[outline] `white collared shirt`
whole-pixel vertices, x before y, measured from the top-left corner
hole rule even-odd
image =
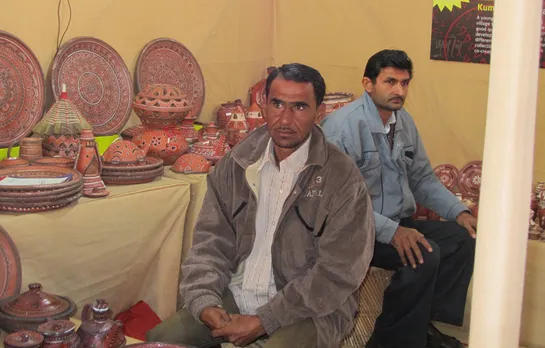
[[[395,112],[392,112],[392,113],[385,126],[384,127],[384,134],[388,134],[390,132],[391,126],[392,124],[396,123],[396,117]]]
[[[307,163],[310,141],[310,136],[296,151],[277,165],[274,155],[274,148],[272,140],[270,140],[258,169],[260,182],[259,187],[256,220],[256,234],[254,243],[251,253],[237,273],[233,277],[229,287],[242,315],[255,315],[258,308],[267,303],[277,293],[272,267],[271,248],[274,236],[285,201],[293,189],[299,174]]]

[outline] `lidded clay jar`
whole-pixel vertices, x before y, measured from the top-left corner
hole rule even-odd
[[[75,324],[69,320],[50,320],[38,326],[36,330],[44,336],[43,348],[79,348],[81,345],[81,341],[75,330]]]
[[[20,331],[7,335],[4,339],[4,348],[40,348],[44,340],[44,338],[40,333],[32,331],[24,330]]]
[[[66,319],[75,314],[77,307],[75,303],[69,298],[55,295],[43,292],[41,284],[37,283],[28,284],[29,290],[17,296],[12,297],[0,304],[0,326],[8,332],[12,332],[22,330],[35,330],[41,324],[50,319],[54,320],[59,319]]]

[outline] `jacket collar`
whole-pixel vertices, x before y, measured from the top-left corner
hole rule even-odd
[[[384,133],[384,125],[380,116],[377,108],[369,94],[366,92],[358,99],[358,103],[363,106],[363,110],[364,118],[369,128],[372,133]],[[401,115],[407,112],[402,108],[396,112],[396,130],[403,129],[403,123]]]
[[[236,162],[244,169],[260,160],[267,147],[270,137],[268,133],[267,125],[266,124],[249,133],[250,134],[231,150],[231,155]],[[327,142],[323,133],[317,125],[314,125],[311,132],[308,157],[306,164],[307,166],[311,165],[324,166],[328,156]]]

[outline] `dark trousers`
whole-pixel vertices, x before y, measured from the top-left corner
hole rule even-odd
[[[384,293],[383,309],[375,324],[374,336],[386,348],[426,348],[427,333],[430,321],[439,321],[458,326],[462,325],[468,287],[473,273],[475,242],[464,228],[454,222],[432,221],[416,221],[412,219],[403,219],[399,225],[416,229],[425,236],[433,249],[431,253],[420,247],[425,262],[414,269],[410,266],[403,266],[395,248],[388,244],[376,243],[371,266],[396,271]]]

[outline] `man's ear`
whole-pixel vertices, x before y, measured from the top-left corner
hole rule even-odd
[[[367,77],[363,77],[362,81],[362,85],[366,92],[369,93],[372,91],[374,85],[373,81],[369,78]]]
[[[265,104],[262,108],[261,106],[262,115],[263,119],[267,122],[267,116]]]
[[[325,117],[326,107],[325,103],[322,102],[318,107],[317,110],[315,120],[319,120],[320,121]]]

